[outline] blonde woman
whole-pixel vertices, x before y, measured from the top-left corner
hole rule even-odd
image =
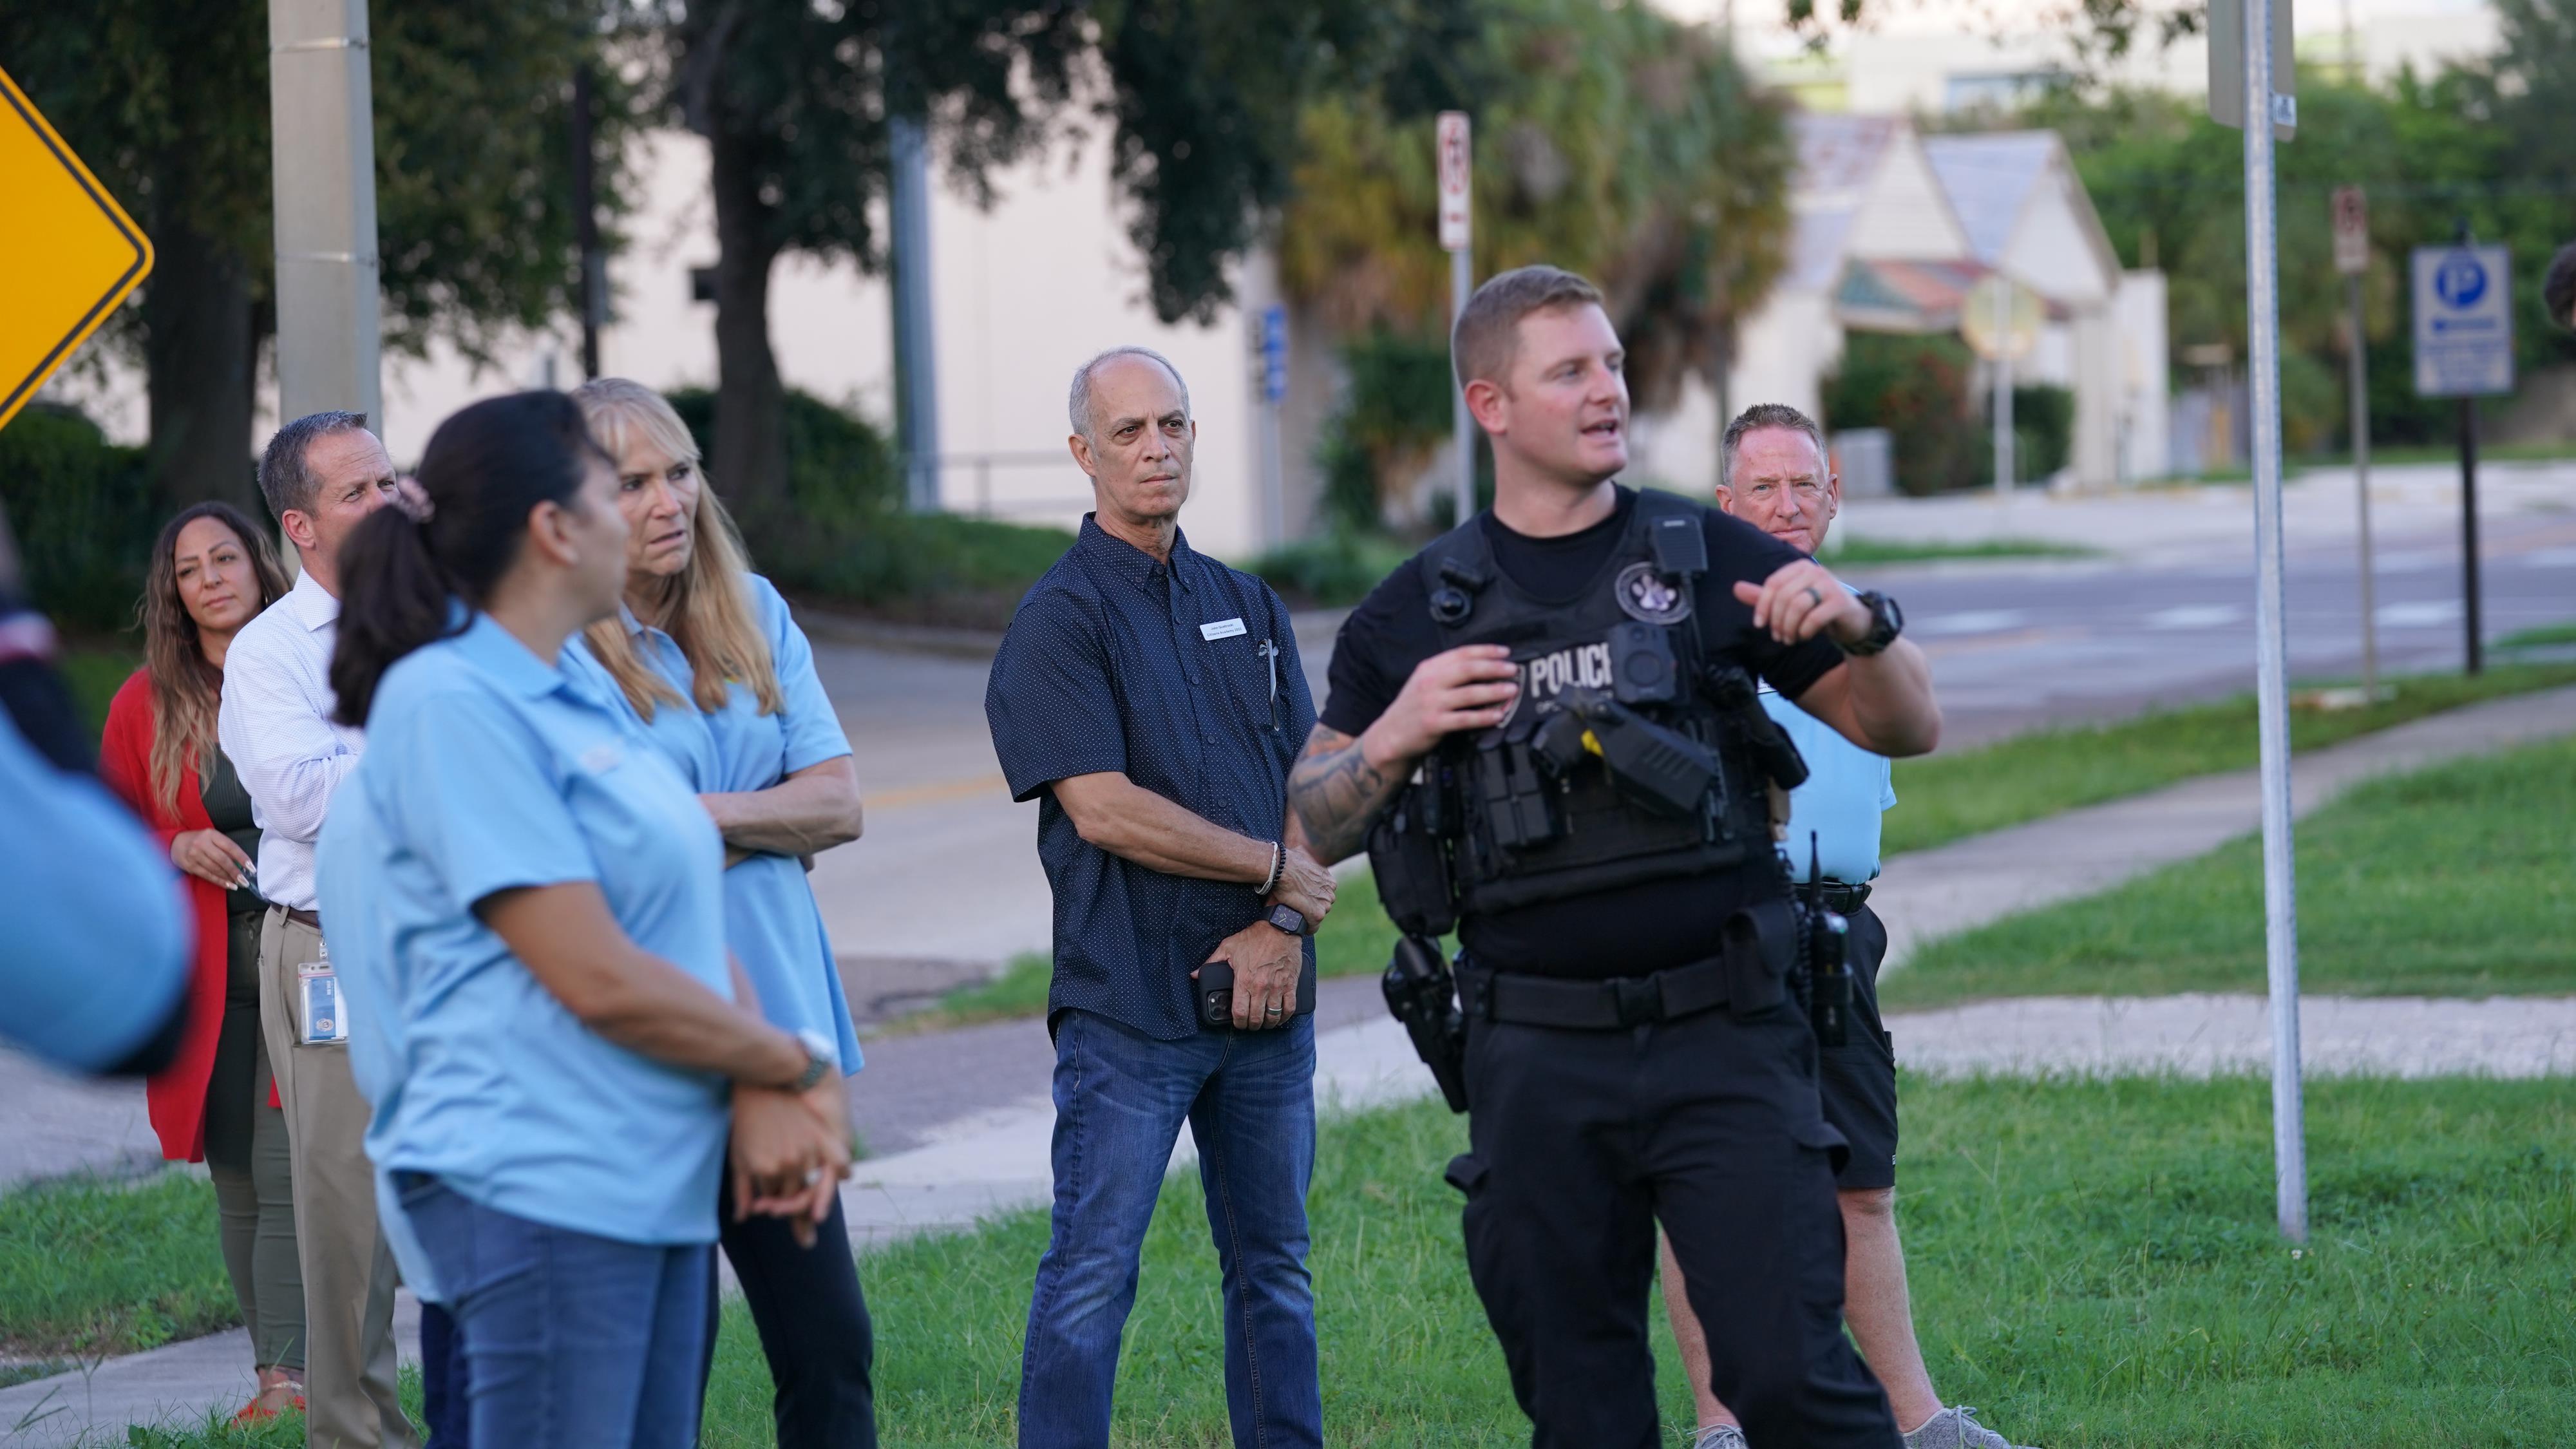
[[[738,533],[704,474],[693,435],[662,395],[630,380],[590,381],[574,392],[595,437],[616,463],[620,506],[630,530],[621,616],[588,626],[570,654],[586,657],[692,782],[726,842],[726,937],[773,1024],[833,1042],[844,1072],[857,1071],[861,1056],[837,967],[801,858],[858,837],[863,827],[858,782],[849,746],[817,676],[810,646],[775,587],[749,570]],[[774,1418],[780,1449],[841,1449],[875,1445],[870,1322],[838,1204],[809,1241],[780,1218],[738,1216],[726,1202],[718,1207],[722,1246],[741,1282],[776,1383]]]

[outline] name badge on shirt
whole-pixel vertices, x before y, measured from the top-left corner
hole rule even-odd
[[[1248,632],[1244,621],[1240,616],[1202,624],[1200,630],[1204,640],[1210,641],[1243,636]]]

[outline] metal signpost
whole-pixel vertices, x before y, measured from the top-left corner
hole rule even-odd
[[[2416,248],[2411,259],[2415,385],[2419,396],[2458,398],[2462,485],[2462,541],[2466,672],[2473,675],[2482,670],[2481,610],[2476,492],[2477,430],[2475,398],[2513,391],[2514,368],[2509,257],[2505,247],[2472,245],[2465,234],[2454,246]]]
[[[1961,299],[1960,332],[1974,353],[1991,363],[1993,443],[1996,492],[2007,496],[2014,486],[2016,471],[2013,410],[2014,362],[2035,347],[2042,318],[2038,296],[1999,273],[1990,273],[1973,284]]]
[[[0,307],[0,426],[4,426],[116,308],[151,269],[154,254],[148,240],[4,72],[0,70],[0,194],[10,198],[9,224],[0,228],[0,274],[10,278],[9,306]]]
[[[1439,207],[1438,233],[1440,245],[1451,254],[1453,340],[1456,321],[1463,314],[1474,285],[1471,243],[1471,143],[1469,117],[1461,111],[1440,112],[1436,135]],[[1463,521],[1475,511],[1477,460],[1475,426],[1465,401],[1463,386],[1457,386],[1453,398],[1453,428],[1457,470],[1454,487],[1455,519]]]
[[[2308,1236],[2299,1027],[2298,972],[2287,701],[2282,521],[2275,159],[2275,126],[2295,125],[2295,102],[2274,76],[2274,47],[2290,55],[2286,0],[2242,0],[2233,34],[2242,74],[2224,76],[2218,58],[2229,31],[2219,23],[2233,0],[2212,0],[2211,117],[2243,129],[2247,251],[2247,292],[2257,574],[2258,727],[2262,810],[2268,988],[2272,1036],[2277,1222],[2290,1241],[2303,1244]],[[2245,123],[2248,97],[2269,97],[2272,126]]]
[[[2357,496],[2363,700],[2367,703],[2378,699],[2374,574],[2369,487],[2369,431],[2363,279],[2370,266],[2366,200],[2361,187],[2348,186],[2335,189],[2332,198],[2333,250],[2335,269],[2346,278],[2349,309],[2348,371],[2350,424]]]
[[[928,145],[924,123],[918,117],[897,115],[888,119],[891,164],[888,217],[898,431],[905,460],[907,510],[919,513],[938,512],[941,506],[938,403],[930,267]]]

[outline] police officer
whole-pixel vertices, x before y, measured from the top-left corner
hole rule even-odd
[[[1760,1446],[1897,1446],[1886,1396],[1841,1335],[1842,1247],[1832,1174],[1842,1145],[1818,1106],[1816,1039],[1789,976],[1796,922],[1774,848],[1772,796],[1799,776],[1752,697],[1755,674],[1856,744],[1890,757],[1931,749],[1940,725],[1925,663],[1888,600],[1848,592],[1817,563],[1751,527],[1677,496],[1617,486],[1628,459],[1624,352],[1593,285],[1560,269],[1530,266],[1489,279],[1461,312],[1452,345],[1460,384],[1495,453],[1497,500],[1381,583],[1345,624],[1330,669],[1331,694],[1289,788],[1315,855],[1333,861],[1368,845],[1388,909],[1416,940],[1458,923],[1470,1150],[1448,1169],[1462,1192],[1468,1262],[1538,1449],[1648,1449],[1659,1442],[1646,1311],[1660,1215],[1711,1341],[1712,1383]]]
[[[1760,698],[1765,711],[1794,743],[1811,773],[1794,792],[1784,851],[1792,876],[1847,922],[1855,1004],[1845,1042],[1820,1053],[1824,1118],[1847,1140],[1850,1155],[1837,1174],[1837,1198],[1846,1239],[1846,1314],[1854,1340],[1887,1391],[1908,1449],[2012,1449],[2001,1435],[1979,1424],[1969,1406],[1944,1406],[1934,1392],[1914,1330],[1894,1206],[1898,1133],[1895,1061],[1877,1009],[1876,981],[1888,942],[1886,927],[1867,904],[1880,861],[1881,813],[1896,803],[1889,762],[1846,741],[1827,726],[1765,689]],[[1839,509],[1840,491],[1816,423],[1792,406],[1760,403],[1737,417],[1723,433],[1717,501],[1720,509],[1810,556],[1820,550]],[[1697,1403],[1700,1428],[1695,1449],[1742,1449],[1745,1441],[1729,1410],[1708,1390],[1708,1354],[1670,1251],[1663,1259],[1666,1306]]]

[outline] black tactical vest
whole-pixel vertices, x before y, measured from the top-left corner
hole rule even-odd
[[[1497,567],[1481,519],[1471,519],[1433,543],[1418,559],[1443,650],[1469,644],[1503,644],[1519,667],[1521,688],[1509,716],[1497,727],[1445,739],[1371,835],[1371,854],[1390,913],[1409,930],[1441,931],[1457,915],[1480,915],[1654,880],[1725,870],[1771,848],[1771,813],[1763,768],[1741,737],[1744,714],[1760,717],[1749,678],[1731,664],[1708,668],[1696,609],[1697,575],[1706,569],[1704,511],[1679,496],[1641,489],[1621,541],[1572,603],[1549,603],[1526,594]]]

